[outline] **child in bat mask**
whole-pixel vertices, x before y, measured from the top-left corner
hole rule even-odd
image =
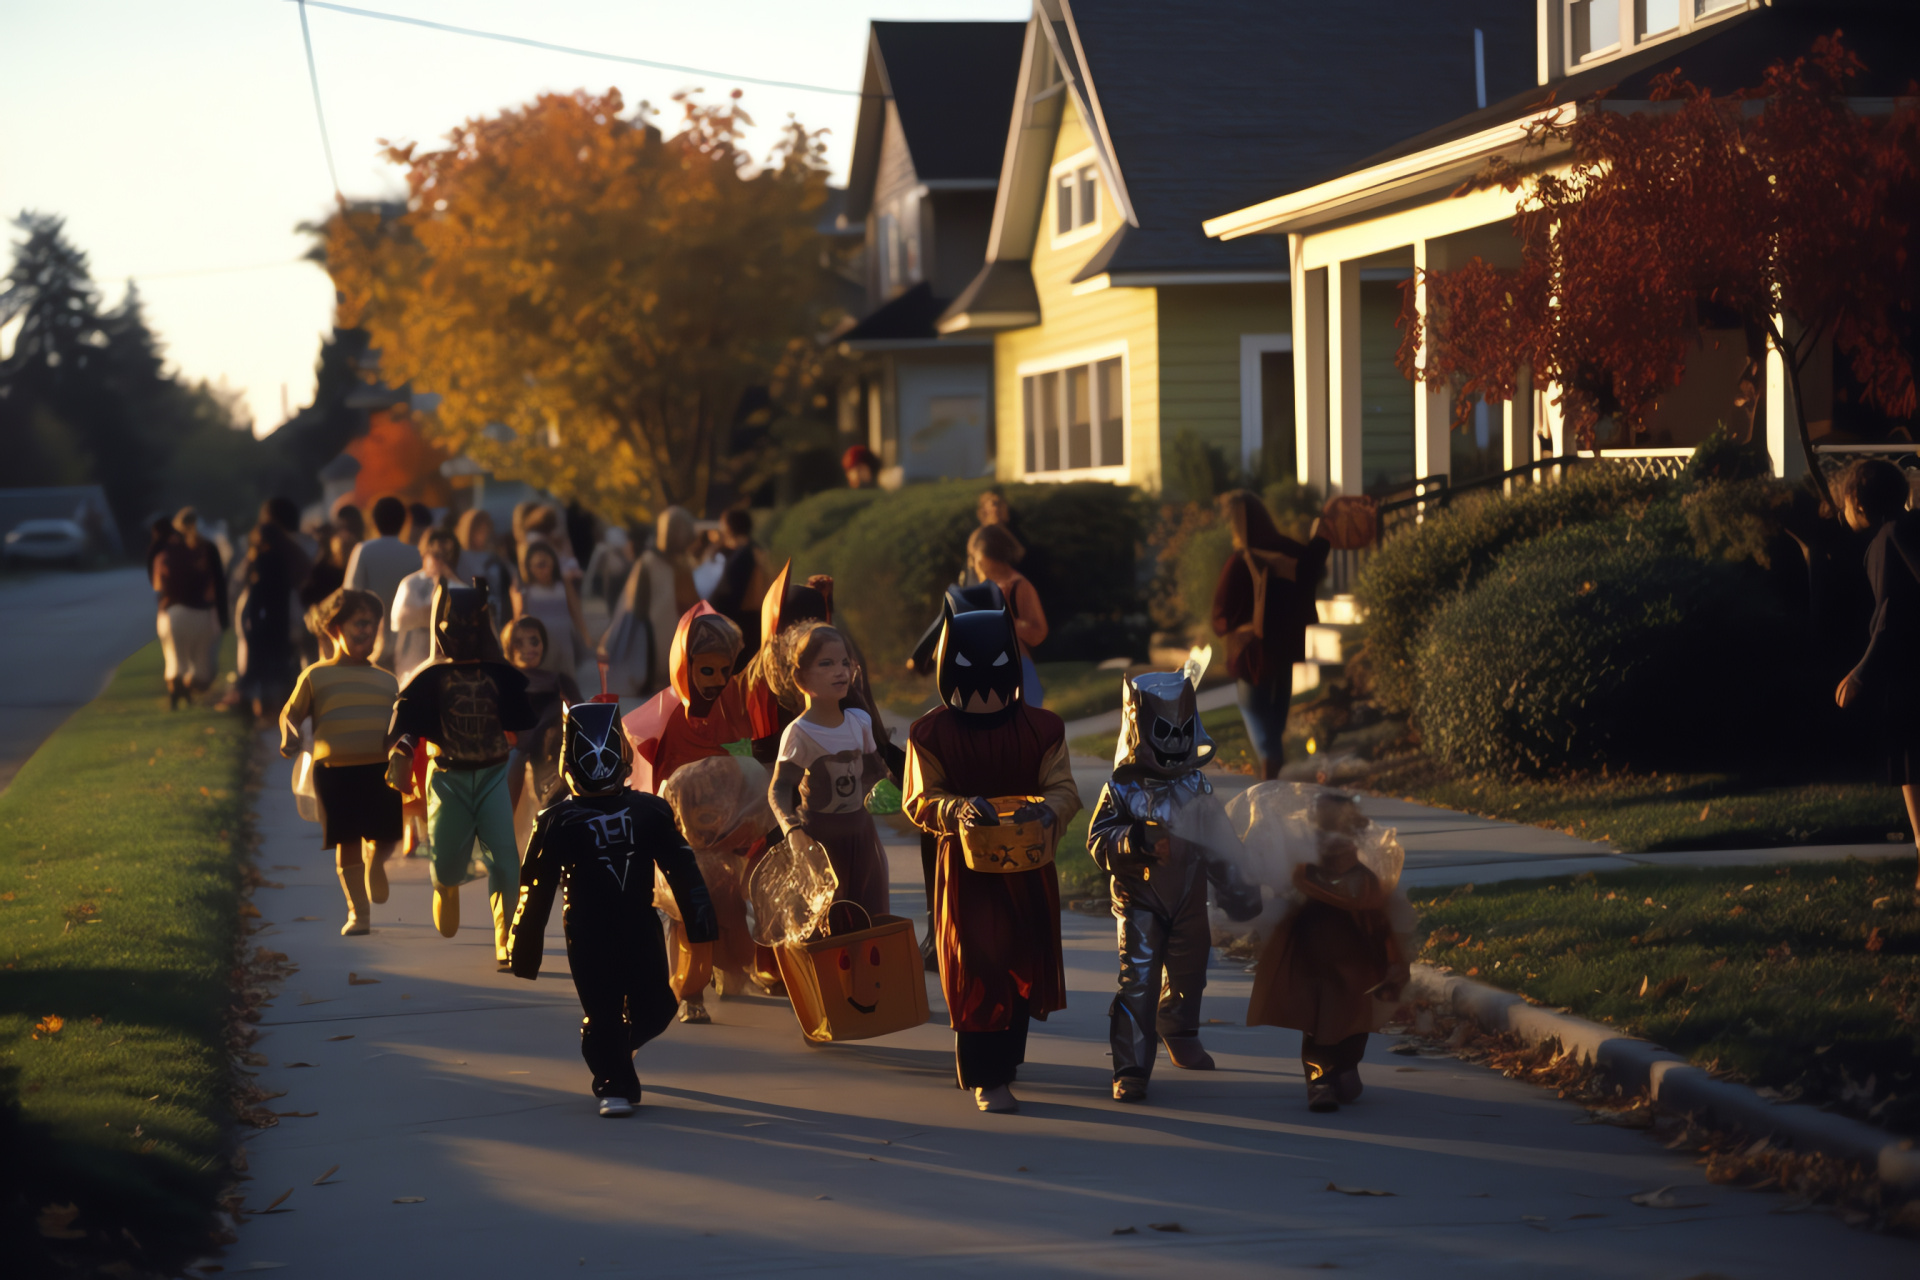
[[[632,756],[619,721],[617,700],[571,704],[563,715],[562,774],[569,794],[541,811],[520,873],[520,894],[510,939],[510,968],[518,978],[537,979],[544,952],[544,934],[556,890],[564,888],[563,920],[571,972],[582,1007],[581,1046],[602,1117],[628,1116],[642,1096],[632,1054],[670,1025],[679,1001],[669,982],[660,918],[654,907],[656,867],[666,880],[689,939],[705,946],[717,937],[715,913],[695,859],[666,800],[625,787]]]

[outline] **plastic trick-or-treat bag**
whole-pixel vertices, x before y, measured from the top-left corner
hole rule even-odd
[[[729,756],[710,757],[684,765],[662,784],[660,796],[673,807],[677,822],[692,849],[716,912],[721,933],[713,946],[713,965],[724,972],[746,973],[753,969],[753,942],[747,919],[748,853],[775,823],[767,800],[769,775],[763,766],[750,758]],[[656,871],[654,905],[678,921],[678,907],[663,875]]]
[[[1276,894],[1251,928],[1262,933],[1285,909],[1293,895],[1295,869],[1318,860],[1323,842],[1342,835],[1355,841],[1360,863],[1377,876],[1385,892],[1391,892],[1399,881],[1406,857],[1393,828],[1383,827],[1364,816],[1354,794],[1315,784],[1276,781],[1257,784],[1232,799],[1226,806],[1227,819],[1240,840],[1241,874],[1249,881],[1268,887]]]
[[[803,851],[785,839],[769,848],[753,867],[747,886],[747,913],[752,939],[761,945],[776,948],[798,945],[817,934],[833,903],[839,884],[823,846],[808,843]]]

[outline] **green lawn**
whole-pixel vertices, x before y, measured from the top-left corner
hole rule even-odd
[[[1898,789],[1864,782],[1780,782],[1709,773],[1542,780],[1459,774],[1421,756],[1389,764],[1362,784],[1369,790],[1480,815],[1541,826],[1608,843],[1625,852],[1715,848],[1751,848],[1789,845],[1909,842],[1911,833]]]
[[[1704,870],[1646,869],[1411,894],[1426,936],[1422,959],[1658,1042],[1692,1060],[1788,1096],[1868,1117],[1900,1132],[1920,1133],[1920,907],[1916,907],[1911,859]]]
[[[150,645],[123,664],[106,692],[56,733],[24,767],[0,801],[0,1130],[7,1130],[0,1182],[1,1246],[25,1266],[47,1246],[97,1261],[111,1253],[131,1258],[143,1268],[171,1266],[206,1248],[215,1196],[225,1181],[233,1072],[223,1046],[241,902],[239,852],[245,844],[247,731],[243,718],[199,709],[167,712],[157,646]],[[37,1228],[43,1209],[70,1203],[79,1210],[69,1227],[85,1238],[51,1247]]]

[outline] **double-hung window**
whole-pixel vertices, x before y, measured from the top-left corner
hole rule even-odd
[[[1123,354],[1116,354],[1021,376],[1023,415],[1025,472],[1036,475],[1125,466],[1126,404]]]
[[[1055,245],[1070,243],[1097,234],[1101,224],[1098,169],[1093,153],[1088,151],[1058,163],[1052,167],[1052,240]]]

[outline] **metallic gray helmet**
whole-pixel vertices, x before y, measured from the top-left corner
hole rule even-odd
[[[1196,688],[1211,655],[1210,648],[1196,649],[1179,672],[1154,672],[1123,680],[1122,724],[1114,761],[1115,773],[1125,770],[1138,775],[1173,777],[1197,770],[1211,760],[1217,748],[1201,724],[1197,708]]]

